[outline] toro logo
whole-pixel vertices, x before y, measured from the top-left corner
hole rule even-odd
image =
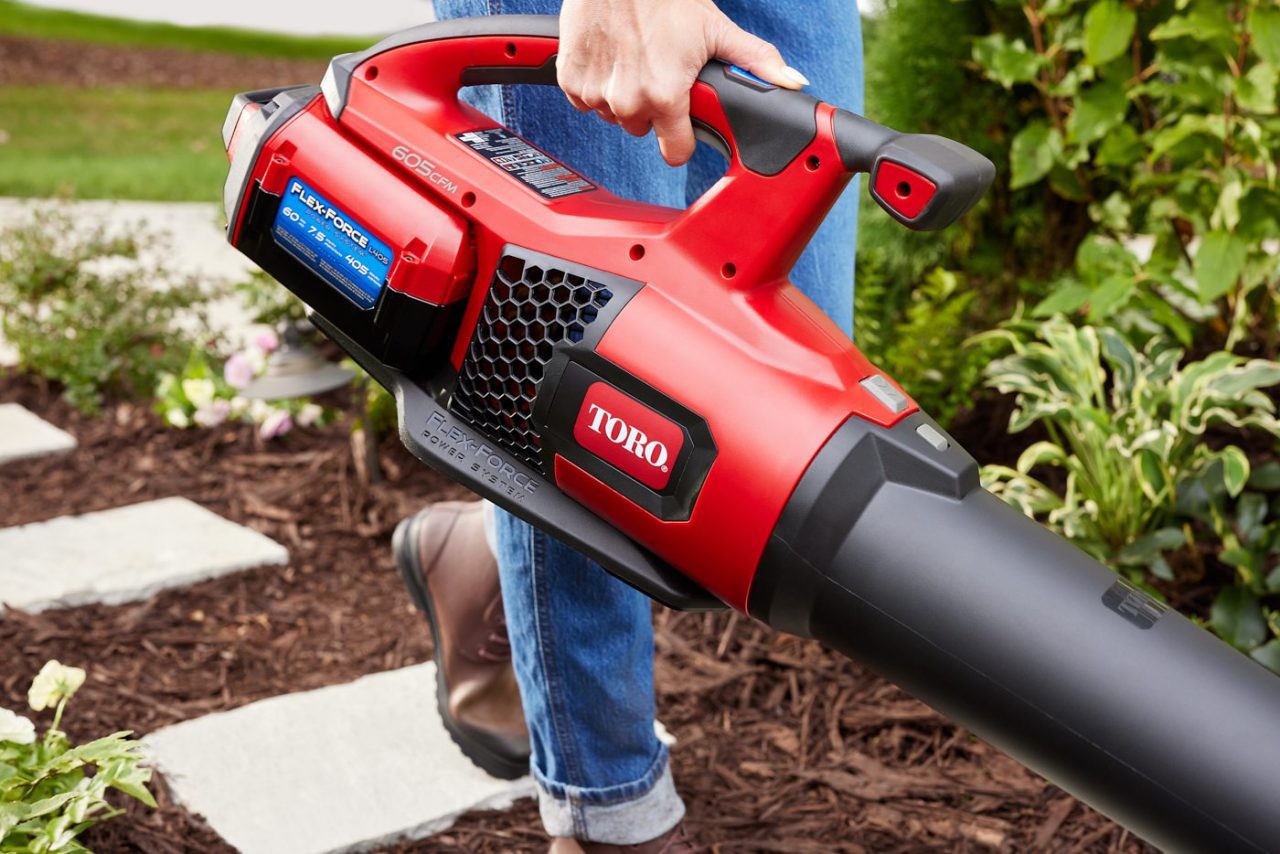
[[[652,489],[661,490],[668,484],[672,470],[684,443],[684,433],[676,423],[603,382],[595,382],[587,390],[574,427],[574,438],[584,448]]]

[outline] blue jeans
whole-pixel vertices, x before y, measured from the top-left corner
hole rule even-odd
[[[533,776],[538,785],[541,815],[548,834],[616,844],[633,844],[650,840],[677,825],[685,812],[669,771],[667,750],[654,733],[653,638],[650,600],[581,555],[511,515],[498,510],[494,524],[504,603],[517,678],[531,735]],[[686,207],[724,173],[724,160],[703,144],[686,167],[670,168],[660,158],[652,134],[638,140],[592,115],[577,113],[555,87],[507,86],[470,89],[465,95],[472,104],[620,196],[673,207]],[[720,0],[719,7],[743,28],[777,45],[786,60],[812,80],[810,94],[859,113],[862,107],[861,29],[855,0]],[[849,189],[832,211],[791,274],[792,280],[850,335],[852,328],[857,189]],[[439,18],[496,13],[558,13],[559,3],[552,0],[435,0]],[[555,247],[536,247],[555,255]]]

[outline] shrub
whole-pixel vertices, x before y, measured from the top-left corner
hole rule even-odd
[[[909,295],[909,301],[904,307],[895,303],[881,281],[874,277],[864,281],[855,293],[859,346],[876,364],[896,378],[921,406],[941,422],[946,424],[959,408],[972,403],[972,390],[980,379],[987,356],[982,347],[965,346],[966,339],[973,333],[973,310],[976,293],[964,287],[964,280],[957,274],[937,267]]]
[[[205,299],[194,281],[174,281],[162,269],[138,263],[139,252],[145,245],[144,238],[109,233],[103,226],[79,231],[64,213],[44,212],[31,223],[0,233],[0,304],[5,307],[0,324],[4,336],[18,351],[20,368],[63,385],[67,399],[84,412],[96,411],[107,394],[134,398],[150,394],[160,373],[181,367],[194,337],[179,322],[185,317],[200,320],[199,308]]]
[[[60,728],[67,702],[84,681],[85,671],[50,660],[35,678],[29,692],[29,705],[37,712],[54,707],[53,723],[39,740],[31,720],[0,708],[0,851],[28,854],[87,851],[75,839],[95,823],[121,813],[106,801],[107,789],[113,789],[155,808],[156,804],[146,787],[152,772],[143,766],[140,743],[128,740],[129,732],[120,732],[74,747]],[[90,777],[84,770],[91,767],[95,771]]]
[[[1220,636],[1272,669],[1280,672],[1280,589],[1280,463],[1270,462],[1256,469],[1250,476],[1247,489],[1234,503],[1213,479],[1195,485],[1180,497],[1179,510],[1197,523],[1198,531],[1222,546],[1216,560],[1231,572],[1231,583],[1223,585],[1217,592],[1209,613],[1210,625]],[[1203,576],[1203,568],[1192,564],[1198,571],[1188,581],[1199,582]]]
[[[863,193],[859,232],[854,338],[872,359],[895,375],[926,409],[944,421],[962,404],[972,402],[982,354],[961,352],[961,341],[1006,319],[1017,298],[1042,299],[1050,278],[1070,260],[1087,220],[1082,206],[1069,203],[1049,206],[1027,193],[1013,194],[1008,187],[1008,140],[1022,123],[1015,94],[988,84],[970,58],[972,41],[990,31],[991,19],[986,3],[927,0],[888,0],[883,15],[869,22],[866,45],[866,112],[869,117],[905,132],[934,133],[962,141],[992,159],[997,167],[997,183],[975,209],[943,232],[919,233],[905,229],[878,209]],[[939,326],[933,329],[927,319],[931,304],[937,307]],[[959,287],[943,287],[943,277],[953,277]]]
[[[1142,312],[1129,320],[1148,325],[1147,314],[1187,345],[1204,338],[1204,345],[1275,357],[1280,344],[1280,319],[1276,314],[1278,258],[1266,241],[1280,231],[1280,207],[1274,154],[1280,147],[1276,92],[1280,63],[1280,8],[1271,0],[1211,0],[1144,2],[1113,0],[1051,2],[997,0],[990,4],[996,31],[974,42],[973,58],[990,80],[1017,97],[1025,118],[1010,143],[1010,189],[1044,198],[1046,206],[1074,204],[1087,206],[1090,238],[1038,314],[1088,314],[1094,323],[1132,306]]]
[[[1182,531],[1171,526],[1184,485],[1210,479],[1229,496],[1239,496],[1249,477],[1250,463],[1242,448],[1232,444],[1215,450],[1205,440],[1207,430],[1220,425],[1258,429],[1280,438],[1274,403],[1260,389],[1280,383],[1280,364],[1218,351],[1199,361],[1182,364],[1184,352],[1163,338],[1155,338],[1142,350],[1135,349],[1124,335],[1112,328],[1076,327],[1058,318],[1036,327],[1014,324],[999,334],[1014,352],[987,367],[987,384],[1017,398],[1008,430],[1015,433],[1042,423],[1051,438],[1026,448],[1014,468],[990,466],[984,470],[985,485],[1029,515],[1042,518],[1095,557],[1118,567],[1145,566],[1164,579],[1173,578],[1159,553],[1184,542]],[[1062,489],[1056,491],[1031,475],[1037,467],[1057,468],[1066,475]]]

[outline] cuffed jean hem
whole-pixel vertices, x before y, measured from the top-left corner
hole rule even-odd
[[[667,751],[664,746],[648,771],[639,780],[610,787],[589,789],[571,786],[547,780],[534,767],[533,776],[537,784],[540,816],[549,836],[618,845],[632,845],[650,841],[673,829],[684,818],[685,806],[675,789]]]

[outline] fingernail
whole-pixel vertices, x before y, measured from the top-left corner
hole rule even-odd
[[[783,71],[784,76],[790,81],[801,87],[806,87],[810,85],[808,78],[795,68],[790,66],[786,66]]]

